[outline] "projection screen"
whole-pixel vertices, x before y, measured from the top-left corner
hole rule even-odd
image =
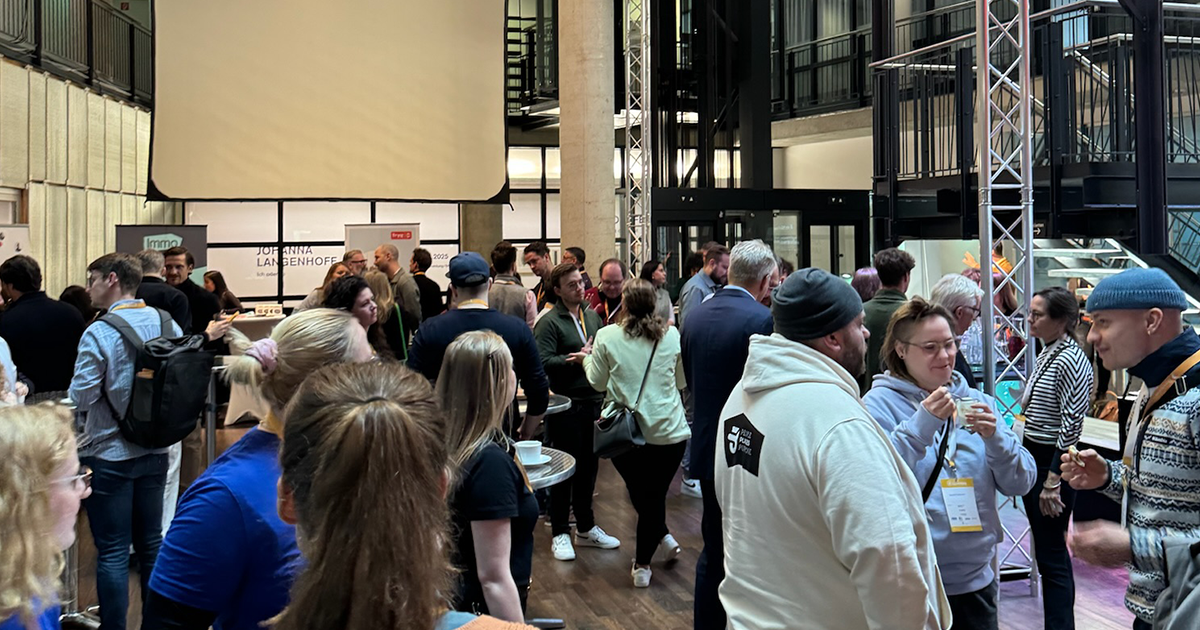
[[[484,201],[495,198],[505,187],[505,2],[489,0],[155,0],[155,81],[150,170],[151,194],[160,198],[202,200],[356,199],[430,201]]]

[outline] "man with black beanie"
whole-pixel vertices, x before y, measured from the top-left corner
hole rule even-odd
[[[745,371],[722,410],[714,466],[716,495],[722,511],[726,576],[719,590],[731,630],[771,627],[808,627],[850,630],[887,627],[934,630],[950,628],[951,615],[938,570],[918,482],[862,404],[855,377],[863,372],[867,338],[861,299],[848,283],[824,270],[809,268],[790,275],[772,295],[773,334],[752,336]]]

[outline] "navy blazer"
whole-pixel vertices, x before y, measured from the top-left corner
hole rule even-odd
[[[737,382],[741,380],[747,358],[750,337],[755,334],[770,335],[773,331],[773,320],[769,309],[756,301],[747,292],[727,286],[691,310],[688,317],[688,325],[682,332],[682,361],[694,408],[692,434],[690,474],[694,479],[712,480],[715,448],[721,411]]]

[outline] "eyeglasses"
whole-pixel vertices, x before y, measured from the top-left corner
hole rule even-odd
[[[944,342],[930,342],[919,344],[901,340],[901,343],[918,348],[927,356],[935,356],[939,351],[943,351],[949,354],[953,354],[957,352],[957,343],[953,338]]]
[[[351,260],[350,259],[349,264],[365,264],[366,261],[364,257],[364,259]]]
[[[564,288],[574,290],[578,289],[583,288],[584,284],[581,280],[579,281],[572,281],[565,284]]]
[[[77,474],[69,477],[53,480],[52,483],[65,483],[69,484],[77,490],[81,491],[90,488],[93,475],[93,471],[87,466],[81,465]]]

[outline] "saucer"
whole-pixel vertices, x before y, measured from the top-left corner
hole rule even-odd
[[[551,461],[550,455],[543,453],[537,458],[530,461],[523,461],[522,464],[527,467],[541,466]]]

